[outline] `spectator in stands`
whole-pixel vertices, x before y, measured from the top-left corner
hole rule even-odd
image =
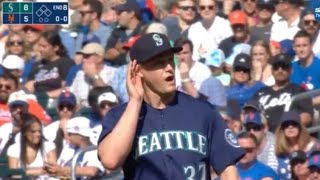
[[[100,21],[101,16],[103,8],[103,4],[98,0],[84,0],[81,7],[79,9],[80,16],[81,22],[81,27],[82,25],[81,31],[78,35],[76,41],[76,51],[80,50],[83,46],[85,42],[88,37],[92,36],[96,37],[103,47],[106,45],[111,33],[112,29],[111,27],[107,26]]]
[[[276,4],[276,8],[277,12],[281,17],[281,19],[273,24],[271,29],[271,33],[270,40],[273,40],[279,42],[286,39],[293,40],[294,35],[300,30],[299,26],[300,16],[301,11],[300,6],[301,6],[303,1],[299,0],[278,0]]]
[[[42,60],[37,62],[33,64],[32,69],[29,75],[26,85],[25,85],[28,90],[33,93],[40,93],[45,95],[52,99],[56,99],[59,95],[64,87],[65,79],[70,68],[73,66],[74,62],[68,59],[67,56],[66,51],[62,44],[61,40],[58,33],[48,32],[44,32],[39,40],[40,53]],[[48,103],[43,106],[51,106]]]
[[[290,161],[291,173],[292,180],[309,180],[309,176],[308,161],[307,154],[303,151],[299,150],[291,153],[289,157]]]
[[[74,146],[76,151],[72,154],[68,154],[68,159],[71,160],[77,152],[79,150],[84,150],[92,146],[90,139],[92,135],[92,129],[90,126],[90,120],[86,118],[82,117],[77,117],[70,119],[67,123],[66,129],[69,135],[69,139],[70,143]],[[76,168],[76,174],[78,178],[89,178],[96,179],[100,177],[104,173],[104,169],[97,157],[97,149],[85,152],[82,156],[77,159]],[[71,168],[66,161],[62,164],[58,164],[55,162],[49,162],[45,164],[45,168],[48,173],[60,177],[70,177],[71,173]]]
[[[278,174],[281,179],[290,179],[291,177],[290,166],[288,166],[290,154],[295,151],[301,150],[308,154],[320,147],[318,141],[313,138],[309,135],[307,130],[301,123],[301,119],[298,112],[294,111],[289,111],[283,113],[280,119],[281,123],[277,128],[275,135],[276,141],[275,152],[278,158]]]
[[[188,37],[188,31],[191,24],[195,22],[197,13],[196,1],[194,0],[177,0],[176,3],[176,15],[170,15],[165,18],[162,22],[166,27],[168,30],[168,38],[173,41],[175,41],[175,40],[183,35],[184,37]]]
[[[41,57],[39,53],[39,47],[37,44],[37,43],[41,36],[41,34],[44,30],[44,25],[36,24],[33,24],[29,25],[25,25],[23,29],[25,34],[26,40],[27,52],[30,53],[31,58],[34,59],[39,60]]]
[[[141,9],[138,3],[134,0],[127,0],[124,4],[120,4],[114,7],[118,15],[118,25],[112,32],[106,46],[106,50],[105,57],[107,61],[116,66],[123,65],[127,63],[126,58],[126,51],[123,50],[123,46],[129,38],[137,35],[141,32],[142,28],[141,15]]]
[[[264,83],[265,85],[270,86],[274,84],[275,80],[272,74],[272,67],[270,63],[272,55],[271,54],[269,46],[267,43],[261,40],[257,40],[252,46],[251,51],[252,64],[253,70],[253,77],[256,81],[260,81]]]
[[[266,118],[261,114],[263,113],[256,111],[258,112],[251,112],[245,115],[245,117],[244,126],[247,132],[249,132],[255,136],[257,141],[257,159],[261,162],[270,167],[275,171],[277,171],[278,165],[277,158],[275,154],[275,139],[274,135],[270,132],[268,131],[268,127]]]
[[[7,73],[3,73],[5,74],[0,75],[0,126],[1,126],[6,123],[11,122],[11,114],[9,110],[8,104],[8,101],[10,94],[18,89],[19,85],[18,79],[13,76],[14,75]]]
[[[67,91],[62,91],[58,98],[57,108],[58,112],[58,119],[50,124],[48,126],[44,127],[44,135],[46,139],[54,143],[56,147],[56,155],[59,161],[63,148],[69,147],[69,138],[68,134],[66,130],[67,122],[75,115],[77,108],[77,104],[75,95],[71,92]]]
[[[287,105],[289,105],[290,101],[293,96],[305,91],[299,86],[289,82],[289,78],[292,71],[291,62],[291,58],[284,54],[279,54],[272,59],[272,73],[275,79],[275,84],[272,86],[268,86],[263,88],[256,93],[253,98],[260,103],[263,111],[264,111],[268,121],[269,129],[271,132],[275,132],[276,128],[280,123],[279,118]],[[307,98],[302,101],[294,102],[290,108],[299,112],[302,124],[307,126],[311,124],[312,122],[313,109],[311,99]]]
[[[272,16],[275,11],[275,5],[274,0],[257,0],[257,13],[259,21],[258,22],[256,25],[250,28],[250,34],[254,36],[258,37],[259,40],[262,40],[266,42],[267,43],[269,43],[271,31],[272,24]]]
[[[45,163],[52,163],[56,162],[55,148],[54,144],[45,140],[44,139],[41,122],[35,117],[29,114],[23,114],[22,116],[23,122],[21,128],[21,136],[20,141],[10,146],[7,153],[8,157],[8,163],[10,168],[14,169],[21,168],[25,170],[27,175],[31,177],[41,177],[45,176],[46,172],[43,167],[44,167]]]
[[[189,28],[188,37],[192,42],[194,46],[193,51],[193,59],[196,61],[206,57],[207,53],[214,49],[217,49],[222,40],[226,39],[232,35],[232,30],[229,22],[225,19],[216,15],[218,10],[218,4],[217,0],[198,0],[198,9],[201,19],[193,24]]]
[[[320,152],[319,150],[315,150],[317,151],[313,151],[309,156],[308,161],[308,167],[310,172],[309,179],[310,180],[319,180],[320,178]]]
[[[103,46],[97,43],[90,43],[85,45],[81,51],[78,52],[83,55],[83,60],[82,69],[77,72],[73,81],[70,87],[70,91],[74,93],[76,96],[80,106],[88,106],[87,98],[90,90],[92,87],[109,85],[115,74],[116,69],[104,63],[103,59],[105,52]]]
[[[25,64],[23,59],[16,55],[8,55],[2,60],[1,64],[4,68],[5,71],[12,74],[14,76],[19,80],[19,82],[22,82],[22,76]],[[19,87],[17,88],[20,88],[20,83],[19,83]]]
[[[238,10],[234,10],[236,11],[231,12],[228,17],[233,31],[233,36],[229,37],[220,42],[219,49],[221,49],[224,53],[226,55],[224,56],[228,58],[232,53],[233,48],[238,44],[243,43],[251,45],[255,42],[258,38],[250,34],[248,24],[248,18],[246,14],[242,11]]]
[[[270,179],[277,180],[279,179],[277,175],[271,168],[257,160],[257,153],[258,149],[257,147],[258,145],[257,140],[254,135],[248,132],[242,132],[238,137],[238,142],[239,144],[246,152],[245,156],[241,158],[239,162],[236,166],[241,179],[253,179],[266,180]]]
[[[211,73],[208,67],[202,63],[194,60],[192,55],[193,49],[193,44],[189,39],[181,37],[176,40],[174,44],[175,47],[183,47],[182,51],[178,52],[176,56],[178,60],[178,67],[175,73],[176,75],[176,84],[177,88],[189,94],[194,97],[199,97],[199,93],[198,92],[204,80],[205,80],[211,76]]]
[[[214,51],[209,52],[206,58],[204,63],[210,68],[212,75],[216,77],[223,85],[224,86],[229,86],[231,82],[231,78],[230,74],[224,72],[223,67],[223,66],[225,62],[225,57],[223,52],[219,49],[212,50]]]
[[[252,81],[251,74],[252,67],[251,63],[251,59],[249,55],[241,53],[241,54],[237,55],[235,59],[233,64],[232,75],[233,84],[230,86],[226,88],[226,93],[227,99],[233,99],[238,101],[240,105],[241,109],[245,103],[261,88],[266,85],[259,81],[256,81],[258,82]]]
[[[302,29],[304,30],[311,36],[314,55],[320,58],[320,23],[315,18],[313,9],[307,8],[303,10],[301,14],[301,19]]]
[[[240,0],[240,4],[243,12],[247,15],[248,19],[248,26],[250,27],[254,26],[258,23],[259,19],[258,13],[256,0]]]

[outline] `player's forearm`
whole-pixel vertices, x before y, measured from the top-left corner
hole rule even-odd
[[[220,180],[240,180],[236,167],[233,165],[231,165],[227,167],[220,175]]]
[[[101,142],[98,147],[98,152],[101,162],[106,169],[112,170],[122,166],[126,158],[130,152],[135,135],[139,115],[142,103],[138,101],[134,100],[129,100],[127,107],[120,119],[114,128]]]

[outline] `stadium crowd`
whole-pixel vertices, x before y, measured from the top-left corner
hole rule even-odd
[[[194,97],[208,102],[217,108],[230,129],[238,136],[238,143],[246,151],[245,155],[236,165],[241,179],[320,180],[320,144],[316,134],[310,133],[306,129],[318,125],[320,101],[320,95],[309,96],[295,102],[290,102],[295,95],[320,89],[320,22],[316,20],[313,9],[304,0],[133,0],[69,0],[70,23],[66,25],[43,25],[39,24],[21,25],[0,25],[0,157],[8,159],[8,166],[13,169],[22,168],[28,176],[37,179],[57,179],[70,178],[72,159],[77,152],[96,145],[102,128],[101,122],[111,108],[127,101],[126,80],[127,65],[130,60],[129,51],[134,42],[143,34],[154,32],[166,34],[174,46],[184,48],[174,58],[177,89]],[[77,177],[85,179],[121,178],[121,170],[111,171],[104,169],[97,156],[97,150],[91,150],[79,157],[75,169]],[[212,168],[212,179],[218,179]]]

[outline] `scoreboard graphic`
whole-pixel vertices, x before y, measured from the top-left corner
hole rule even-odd
[[[68,7],[68,2],[13,2],[9,1],[2,3],[2,20],[3,24],[69,24]]]

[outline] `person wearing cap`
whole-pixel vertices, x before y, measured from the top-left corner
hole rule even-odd
[[[278,164],[279,162],[278,170],[278,174],[280,178],[287,179],[291,179],[291,171],[288,165],[289,161],[290,154],[295,151],[299,150],[303,151],[307,154],[310,154],[313,150],[319,149],[320,145],[318,141],[310,136],[307,130],[301,123],[301,119],[297,111],[287,111],[282,114],[280,119],[281,123],[277,128],[275,135],[276,142],[275,147],[275,152],[278,158]]]
[[[134,0],[128,0],[123,3],[115,6],[115,11],[117,12],[118,18],[117,20],[118,26],[114,28],[107,42],[105,55],[105,59],[114,66],[118,66],[122,65],[127,64],[126,57],[126,53],[123,48],[123,46],[129,38],[134,36],[139,35],[142,30],[143,24],[141,20],[141,9],[138,3]]]
[[[91,141],[92,134],[92,129],[90,125],[90,120],[84,117],[75,117],[68,121],[66,126],[66,130],[69,135],[69,142],[75,147],[75,151],[71,154],[68,154],[68,159],[70,163],[75,154],[80,150],[85,150],[93,145]],[[83,154],[83,156],[78,157],[75,169],[75,171],[77,178],[86,179],[90,178],[97,179],[103,175],[105,171],[98,158],[97,157],[97,151],[96,149],[88,151]],[[58,177],[70,177],[72,170],[70,166],[67,161],[63,162],[58,163],[54,162],[54,163],[50,162],[46,163],[44,169],[51,175]]]
[[[280,54],[274,57],[273,57],[271,62],[272,68],[272,73],[276,83],[272,86],[267,86],[259,90],[252,98],[259,102],[263,111],[265,112],[265,115],[268,121],[269,129],[271,132],[275,132],[276,128],[280,123],[279,118],[284,110],[286,105],[288,104],[292,97],[305,91],[299,86],[290,82],[289,80],[292,69],[291,57],[284,54]],[[301,123],[306,126],[311,125],[312,121],[313,110],[311,98],[307,98],[302,101],[298,101],[293,104],[290,109],[298,111],[300,115],[301,119]]]
[[[110,36],[112,31],[111,27],[104,24],[100,21],[101,16],[103,9],[103,5],[101,1],[97,0],[83,0],[82,4],[79,8],[80,18],[81,30],[82,30],[78,35],[76,39],[75,45],[76,45],[75,50],[78,51],[82,48],[83,44],[89,35],[90,36],[96,36],[99,40],[102,46],[105,47]]]
[[[240,54],[236,56],[233,64],[232,75],[233,84],[226,88],[226,93],[227,99],[234,99],[236,100],[240,103],[241,109],[247,101],[260,89],[265,86],[261,81],[252,81],[251,74],[252,65],[251,64],[251,59],[249,55],[242,53],[240,53]]]
[[[5,69],[7,71],[13,75],[18,79],[19,79],[19,82],[22,82],[22,76],[24,68],[25,62],[23,61],[25,60],[20,57],[16,55],[8,55],[2,60],[1,64]]]
[[[183,49],[179,52],[178,52],[176,56],[178,61],[177,65],[176,74],[176,81],[177,89],[181,90],[194,97],[200,97],[199,92],[198,92],[203,81],[210,77],[210,71],[208,67],[202,63],[194,60],[192,58],[193,46],[192,42],[188,39],[183,37],[177,39],[174,43],[175,48],[176,47],[182,47]]]
[[[308,159],[307,154],[303,151],[299,150],[291,153],[289,156],[291,171],[291,179],[294,180],[309,180],[309,175],[310,173],[308,167]]]
[[[54,102],[54,101],[59,95],[61,91],[65,85],[65,79],[70,68],[73,66],[74,62],[68,59],[65,48],[62,44],[60,37],[58,33],[48,32],[43,32],[38,42],[40,48],[41,60],[34,63],[25,86],[29,92],[34,93],[38,95],[42,94],[48,98],[50,98],[50,102]],[[48,103],[43,106],[50,107],[52,103]]]
[[[313,9],[307,7],[307,8],[304,9],[301,14],[301,24],[302,30],[304,30],[311,36],[312,42],[312,48],[315,55],[316,56],[319,58],[320,58],[320,24],[318,20],[315,17]]]
[[[320,75],[319,71],[320,63],[320,59],[314,55],[313,51],[312,50],[312,36],[305,31],[303,30],[297,33],[294,37],[293,41],[293,45],[294,51],[295,51],[298,58],[298,61],[293,62],[292,67],[293,72],[291,74],[290,78],[290,82],[294,83],[306,88],[306,90],[310,91],[311,90],[320,89]],[[317,103],[320,104],[320,101]]]
[[[275,139],[274,134],[268,131],[268,127],[266,118],[265,118],[261,112],[257,111],[258,112],[253,112],[247,113],[244,117],[244,126],[246,131],[249,132],[255,136],[257,141],[257,159],[266,165],[270,167],[275,171],[277,171],[278,165],[277,156],[276,158],[275,151]]]
[[[110,66],[104,63],[104,56],[105,52],[103,46],[97,43],[90,43],[85,45],[79,53],[81,53],[83,58],[82,69],[77,72],[73,81],[70,87],[70,91],[74,93],[76,96],[80,106],[88,106],[87,98],[90,90],[92,87],[109,85],[115,74],[116,68]]]
[[[223,51],[220,50],[220,49],[216,49],[212,51],[207,55],[207,56],[204,63],[208,66],[211,71],[212,76],[215,76],[223,85],[224,86],[229,86],[231,82],[231,78],[230,74],[226,73],[223,71],[223,67],[225,62],[225,57]]]
[[[218,9],[218,0],[199,0],[197,5],[199,14],[201,18],[196,22],[189,27],[188,37],[192,42],[194,46],[193,51],[193,59],[197,61],[206,57],[206,56],[212,49],[217,49],[222,40],[223,40],[233,35],[232,30],[229,22],[225,19],[217,15]]]
[[[253,35],[249,33],[248,18],[246,14],[243,11],[239,10],[235,10],[230,13],[228,17],[230,23],[233,31],[233,35],[225,39],[220,43],[218,48],[222,50],[227,58],[232,54],[233,47],[237,45],[238,44],[243,43],[251,45],[257,40],[258,40],[258,37],[254,36]]]
[[[28,44],[33,46],[34,45],[35,45],[37,41],[38,41],[41,36],[41,34],[44,30],[45,29],[44,25],[38,24],[32,24],[28,25],[25,25],[23,29],[25,33],[26,37],[26,40]]]
[[[239,162],[236,166],[239,173],[241,179],[246,180],[244,179],[267,180],[279,180],[279,178],[275,172],[274,170],[273,170],[268,166],[257,160],[257,155],[259,150],[257,140],[255,136],[249,132],[241,132],[238,137],[238,141],[240,145],[246,152],[245,156],[242,157]]]
[[[310,180],[319,180],[320,178],[320,151],[318,150],[313,151],[309,156],[308,161],[308,167],[310,172],[309,179]]]
[[[272,24],[273,24],[272,20],[272,16],[275,11],[275,0],[257,0],[256,4],[258,19],[259,19],[258,23],[254,26],[250,28],[250,34],[251,34],[260,38],[259,39],[264,41],[269,44],[271,31]]]
[[[270,40],[273,40],[279,42],[286,39],[293,40],[294,35],[300,30],[299,23],[300,19],[301,9],[300,7],[304,5],[302,0],[276,0],[275,2],[276,6],[275,7],[278,14],[281,17],[279,21],[276,22],[272,25],[271,32]]]
[[[257,8],[257,4],[256,0],[240,0],[239,3],[240,1],[241,10],[247,15],[248,19],[248,26],[251,27],[255,26],[259,21],[260,20],[258,15],[259,11]]]
[[[129,97],[128,103],[117,106],[111,109],[102,122],[103,129],[100,135],[98,143],[98,155],[105,168],[112,170],[123,166],[125,179],[168,179],[173,176],[177,179],[194,178],[190,171],[201,168],[208,170],[210,164],[222,180],[227,179],[237,179],[238,175],[236,170],[234,164],[244,153],[237,143],[234,135],[231,130],[227,128],[221,117],[215,109],[209,104],[176,90],[175,77],[175,68],[173,60],[174,53],[181,51],[183,47],[171,47],[169,40],[165,35],[156,33],[151,33],[142,36],[134,43],[129,52],[131,60],[128,67],[127,76],[127,89]],[[181,142],[188,142],[193,144],[193,150],[185,143],[177,143],[172,139],[181,138]],[[201,171],[199,175],[203,173],[205,177],[209,178],[210,171]],[[205,148],[201,145],[203,141],[210,145]],[[193,138],[201,138],[196,143]],[[170,134],[166,134],[169,130]],[[156,163],[162,161],[164,163]]]

